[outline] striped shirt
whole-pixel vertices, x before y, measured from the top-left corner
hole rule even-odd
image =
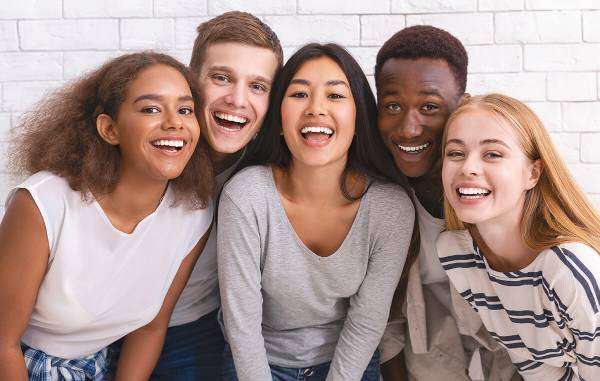
[[[491,269],[482,253],[473,240],[468,231],[448,231],[441,234],[437,242],[438,254],[443,267],[456,289],[479,315],[491,336],[507,349],[512,361],[526,381],[581,380],[600,380],[600,255],[588,245],[575,242],[566,243],[541,251],[533,262],[520,271],[510,272],[501,272]]]

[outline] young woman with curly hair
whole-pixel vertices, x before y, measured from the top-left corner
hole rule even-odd
[[[13,167],[29,177],[9,194],[5,216],[0,227],[0,309],[4,315],[0,325],[0,379],[20,380],[33,379],[105,380],[107,371],[106,346],[123,337],[124,341],[116,375],[117,380],[146,380],[159,356],[171,312],[205,242],[212,219],[212,169],[204,149],[199,142],[200,130],[195,114],[199,99],[193,78],[184,66],[169,56],[146,52],[121,56],[52,95],[23,121],[12,154]]]

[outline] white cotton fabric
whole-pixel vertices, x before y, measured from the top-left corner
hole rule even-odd
[[[213,217],[213,206],[198,210],[190,210],[182,204],[172,207],[172,191],[169,187],[157,209],[139,223],[131,235],[114,228],[96,200],[84,201],[80,192],[71,189],[65,179],[48,172],[39,172],[30,177],[10,193],[9,200],[17,188],[27,189],[32,196],[43,218],[46,229],[50,252],[46,275],[41,283],[31,317],[22,339],[26,345],[43,351],[50,355],[67,359],[80,358],[93,354],[132,331],[149,323],[159,312],[166,294],[183,260],[209,228]]]
[[[217,257],[216,226],[214,226],[202,252],[186,285],[173,311],[169,325],[170,327],[177,326],[193,322],[220,307],[220,299],[217,268]],[[214,193],[214,199],[217,200],[224,183],[228,180],[243,157],[243,154],[235,164],[219,174],[215,179],[216,185]]]

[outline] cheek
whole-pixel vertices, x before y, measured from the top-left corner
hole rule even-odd
[[[446,161],[443,163],[442,172],[442,181],[446,197],[448,197],[453,193],[452,186],[452,180],[454,176],[455,170],[455,169],[451,162]]]
[[[265,94],[266,95],[258,96],[252,103],[256,114],[255,116],[257,120],[262,120],[265,116],[268,109],[269,101],[269,96]]]
[[[384,136],[388,135],[392,130],[391,126],[392,127],[394,123],[394,118],[386,115],[381,115],[383,111],[379,113],[377,126],[381,135]]]
[[[300,117],[301,113],[301,107],[291,102],[283,100],[281,108],[281,113],[282,127],[284,131],[288,129],[294,128],[298,121]]]

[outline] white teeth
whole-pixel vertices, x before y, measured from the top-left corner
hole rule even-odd
[[[423,150],[429,146],[430,144],[429,142],[422,145],[416,146],[403,146],[398,144],[397,146],[403,151],[406,152],[415,152]]]
[[[215,116],[221,119],[222,119],[233,122],[240,123],[245,123],[249,120],[246,118],[237,116],[220,112],[215,112]]]
[[[182,140],[157,140],[152,142],[153,145],[158,147],[160,146],[164,146],[175,147],[180,148],[184,146],[184,141]]]
[[[301,129],[301,133],[303,134],[308,133],[323,133],[327,135],[331,135],[333,134],[333,130],[329,128],[325,127],[305,127]]]
[[[490,193],[491,193],[491,191],[483,188],[464,188],[460,187],[462,188],[458,188],[458,192],[462,195],[486,195]]]

